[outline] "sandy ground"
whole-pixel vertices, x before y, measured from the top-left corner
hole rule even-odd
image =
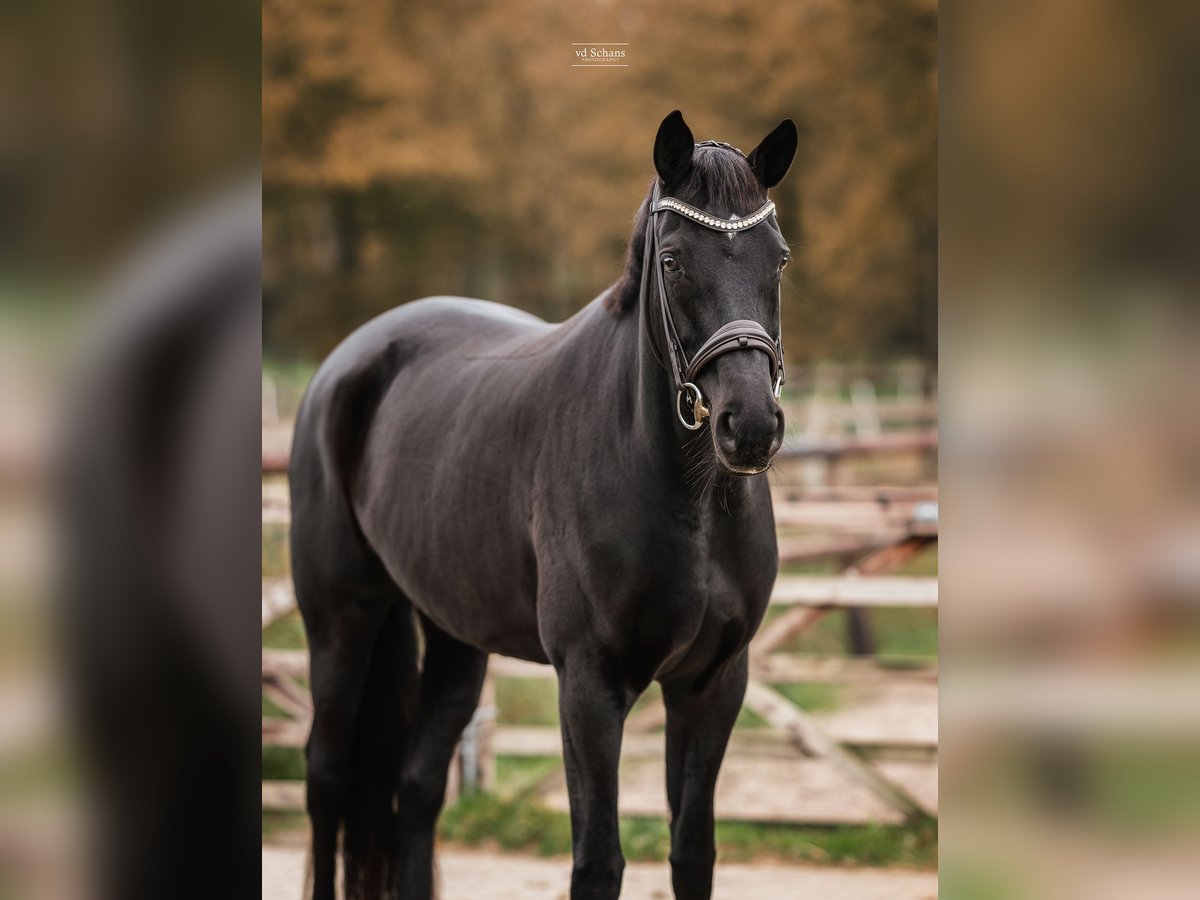
[[[727,864],[717,866],[714,896],[717,900],[809,898],[813,900],[930,900],[937,897],[937,873],[890,869],[847,869],[773,864]],[[570,859],[548,859],[457,850],[440,854],[441,900],[478,900],[483,897],[510,900],[566,900],[570,868]],[[295,847],[264,847],[262,853],[262,900],[299,900],[305,872],[306,851]],[[626,868],[621,900],[672,900],[667,864],[663,863],[631,863]]]

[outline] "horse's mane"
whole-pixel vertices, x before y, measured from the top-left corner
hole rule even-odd
[[[741,153],[716,146],[700,146],[694,150],[690,174],[675,193],[678,198],[719,215],[750,214],[767,201],[766,191]],[[623,275],[609,291],[604,302],[609,311],[618,314],[634,307],[637,303],[642,275],[644,246],[649,215],[648,211],[654,182],[652,182],[636,214]]]

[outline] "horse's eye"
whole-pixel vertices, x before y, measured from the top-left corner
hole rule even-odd
[[[679,270],[679,265],[677,261],[673,256],[667,255],[662,258],[662,263],[665,270],[669,272],[675,272]]]
[[[784,257],[781,261],[779,266],[779,270],[781,271],[786,268],[790,261],[790,257]]]

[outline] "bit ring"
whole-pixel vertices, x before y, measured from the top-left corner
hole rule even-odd
[[[700,429],[710,414],[708,407],[704,404],[702,392],[695,384],[688,382],[683,385],[677,393],[676,408],[677,416],[681,424],[690,431],[694,431]],[[693,419],[690,423],[684,418],[682,405],[685,395],[688,395],[688,403],[692,410]]]

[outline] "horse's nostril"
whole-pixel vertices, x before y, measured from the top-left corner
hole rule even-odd
[[[776,425],[769,455],[773,456],[778,452],[782,445],[785,432],[785,418],[781,407],[776,403],[775,419]]]
[[[733,413],[729,411],[721,411],[716,418],[716,428],[715,432],[718,445],[725,452],[732,455],[736,450],[737,444]]]

